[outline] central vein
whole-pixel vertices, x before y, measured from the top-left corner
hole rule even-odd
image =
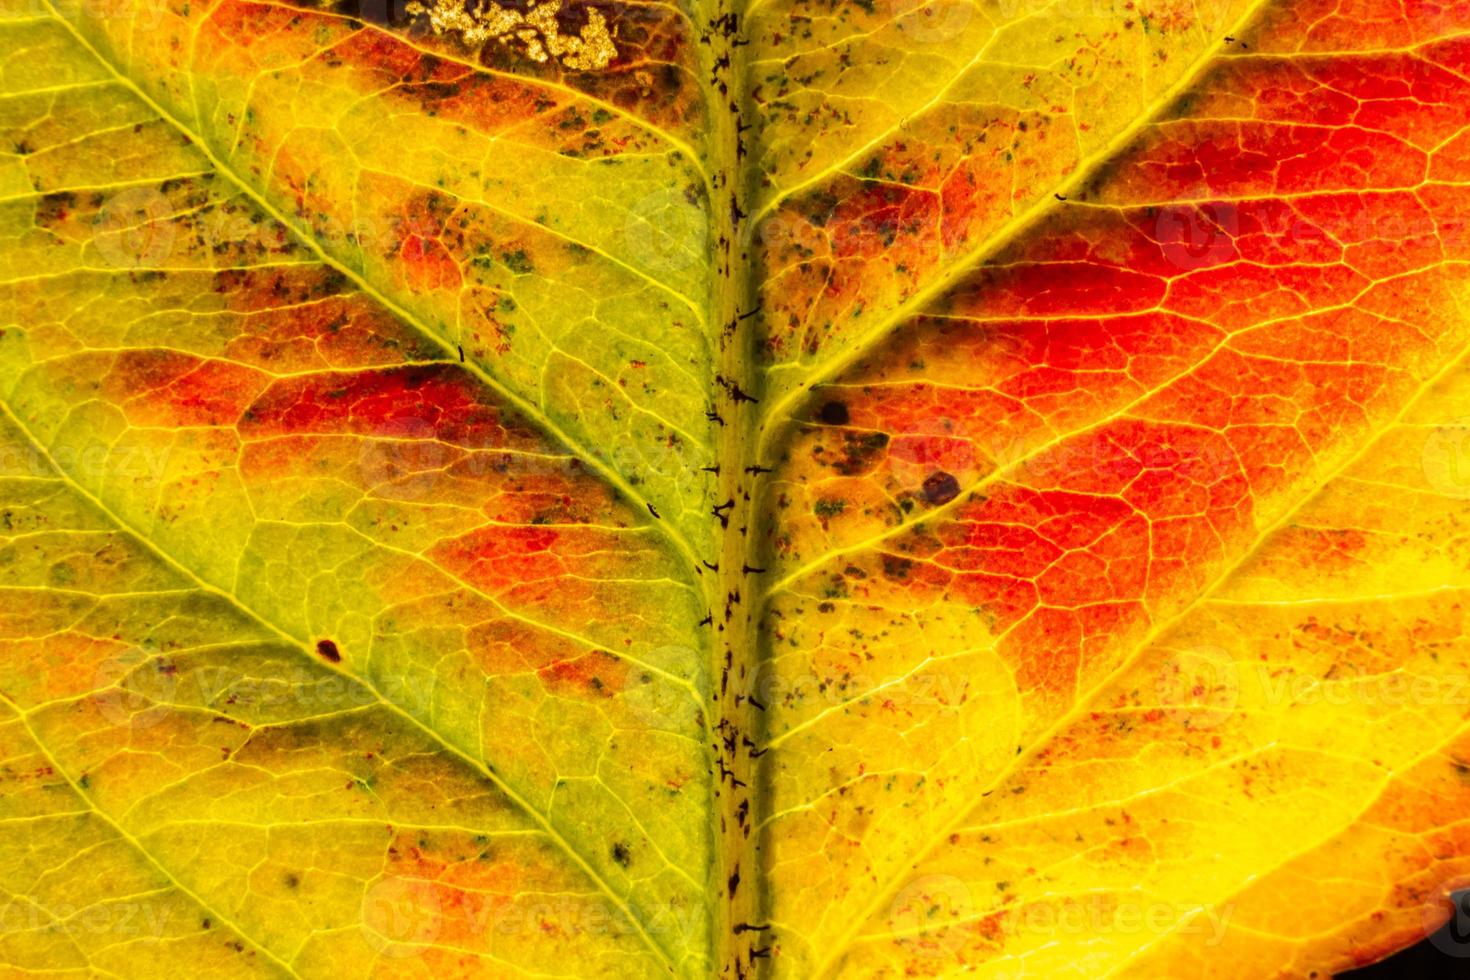
[[[709,321],[718,331],[717,374],[711,400],[718,445],[716,492],[710,515],[717,523],[718,556],[703,575],[710,611],[716,727],[713,736],[715,795],[713,837],[717,851],[710,884],[717,911],[714,921],[717,969],[722,980],[744,980],[757,974],[767,951],[761,919],[760,862],[754,828],[762,706],[752,696],[759,659],[758,633],[755,618],[762,579],[757,482],[762,472],[756,454],[760,382],[755,355],[757,288],[748,226],[753,168],[749,168],[745,134],[752,118],[743,83],[743,40],[735,0],[715,0],[700,33],[710,118],[712,278]]]

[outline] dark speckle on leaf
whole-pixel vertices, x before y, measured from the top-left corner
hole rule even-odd
[[[959,484],[956,478],[948,472],[937,471],[927,477],[923,484],[923,492],[926,499],[930,504],[939,505],[954,499],[960,492]]]
[[[621,842],[614,842],[612,849],[612,858],[622,867],[627,868],[631,860],[631,854],[628,845]]]
[[[818,420],[824,424],[831,425],[846,425],[850,420],[850,414],[846,403],[836,400],[825,402],[818,411],[817,416]]]
[[[331,663],[340,663],[341,659],[341,655],[334,641],[327,639],[323,639],[318,641],[316,648],[318,654],[324,659]]]
[[[847,476],[856,475],[865,471],[871,466],[875,458],[889,443],[889,435],[883,432],[848,433],[844,437],[842,448],[842,456],[833,460],[831,464],[836,471]]]
[[[500,255],[502,260],[511,271],[517,274],[525,274],[534,271],[534,266],[526,252],[522,249],[504,252]]]

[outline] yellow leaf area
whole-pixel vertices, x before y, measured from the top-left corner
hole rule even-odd
[[[1448,918],[1447,894],[1470,883],[1470,528],[1470,234],[1470,6],[1317,0],[516,2],[0,1],[0,974],[22,976],[899,978],[904,977],[1324,977],[1416,942]]]

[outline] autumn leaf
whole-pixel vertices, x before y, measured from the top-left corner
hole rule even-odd
[[[287,2],[277,0],[3,0],[0,13],[0,957],[5,975],[267,977],[1321,977],[1378,959],[1437,930],[1470,880],[1470,367],[1470,6],[1453,2],[896,0]]]

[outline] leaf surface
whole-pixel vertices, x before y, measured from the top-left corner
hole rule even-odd
[[[775,977],[1320,975],[1377,958],[1433,930],[1470,872],[1470,655],[1463,602],[1470,562],[1465,525],[1470,8],[1377,3],[1039,4],[950,2],[418,6],[386,19],[365,4],[16,2],[0,13],[0,461],[0,707],[5,965],[21,975]]]

